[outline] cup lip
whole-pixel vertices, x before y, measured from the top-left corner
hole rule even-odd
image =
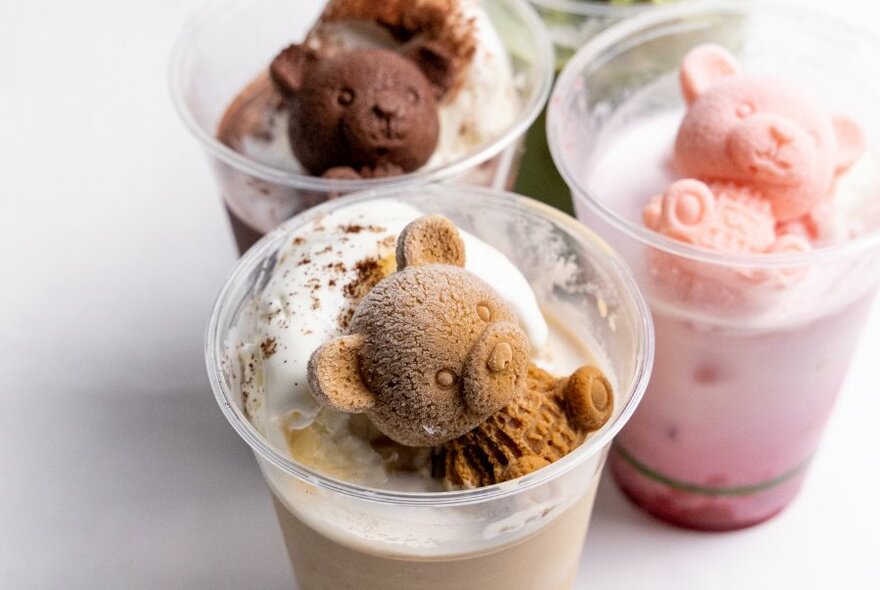
[[[186,99],[185,66],[190,36],[218,10],[228,9],[229,5],[251,4],[259,0],[210,0],[188,19],[172,50],[168,72],[169,86],[174,107],[184,124],[209,154],[240,172],[279,185],[326,193],[347,193],[378,188],[439,182],[456,176],[492,159],[517,141],[535,121],[543,109],[551,90],[555,71],[554,50],[551,38],[539,15],[525,0],[503,0],[517,12],[534,38],[536,47],[535,62],[538,72],[538,79],[531,99],[522,105],[519,116],[502,134],[480,145],[475,151],[436,168],[418,170],[394,177],[352,180],[342,179],[330,179],[286,171],[260,163],[237,152],[219,141],[214,134],[202,127],[188,108]]]
[[[656,233],[607,207],[581,181],[561,148],[561,131],[563,124],[562,106],[574,87],[580,73],[585,67],[635,34],[688,17],[713,14],[745,16],[753,12],[774,13],[815,21],[820,20],[853,36],[870,39],[877,45],[880,37],[866,29],[854,26],[834,16],[815,9],[801,7],[774,0],[695,0],[685,3],[660,6],[653,10],[613,25],[601,32],[580,48],[562,70],[549,100],[546,131],[553,161],[575,198],[611,226],[649,247],[694,261],[728,267],[785,268],[839,260],[860,253],[880,248],[880,229],[840,243],[820,247],[807,252],[752,254],[727,253],[688,244]]]
[[[587,17],[594,16],[599,17],[628,18],[634,15],[663,6],[662,4],[649,3],[645,4],[615,5],[611,4],[607,1],[591,0],[527,0],[532,4],[540,7],[574,15]],[[683,2],[689,0],[677,0]]]
[[[576,449],[561,459],[535,472],[515,480],[474,489],[436,492],[407,492],[370,488],[325,476],[297,462],[273,446],[257,430],[233,401],[234,395],[221,377],[221,343],[225,337],[220,331],[219,322],[222,310],[231,303],[229,299],[233,286],[246,279],[277,247],[295,227],[300,227],[334,210],[373,200],[404,198],[410,188],[364,191],[336,199],[310,209],[292,218],[262,238],[239,260],[228,276],[214,303],[205,336],[205,354],[209,380],[220,408],[232,426],[256,454],[287,474],[300,480],[345,496],[378,503],[425,507],[460,506],[509,496],[535,487],[555,479],[608,448],[613,438],[631,417],[646,390],[654,359],[654,332],[650,309],[631,272],[620,255],[580,222],[557,209],[529,198],[504,191],[469,185],[447,183],[419,188],[420,192],[441,195],[464,191],[486,202],[519,205],[595,245],[606,254],[607,269],[625,285],[621,295],[628,298],[638,314],[636,329],[640,337],[637,342],[636,367],[627,402],[610,424],[591,436]]]

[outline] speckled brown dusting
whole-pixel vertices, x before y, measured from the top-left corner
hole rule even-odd
[[[355,301],[359,301],[374,287],[384,278],[384,271],[378,259],[370,257],[356,262],[355,269],[356,275],[354,279],[343,287],[343,292],[346,297]]]
[[[354,312],[353,308],[349,307],[340,313],[337,322],[341,330],[344,332],[349,328]]]
[[[374,233],[381,233],[387,230],[385,228],[380,226],[372,225],[350,224],[346,225],[340,226],[340,228],[344,233],[349,234],[357,234],[361,232],[366,231]]]
[[[277,348],[277,343],[275,338],[268,338],[262,342],[260,346],[261,351],[264,358],[269,358],[276,352]]]

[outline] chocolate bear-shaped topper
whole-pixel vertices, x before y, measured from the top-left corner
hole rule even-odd
[[[452,61],[441,46],[430,41],[415,40],[404,46],[400,52],[382,49],[364,49],[317,51],[305,45],[292,45],[281,52],[270,65],[270,75],[290,114],[288,132],[293,151],[300,162],[311,174],[350,179],[397,175],[418,169],[428,161],[436,148],[440,130],[437,100],[443,96],[451,82]]]
[[[831,196],[835,177],[855,162],[865,149],[865,140],[857,124],[841,116],[833,116],[811,99],[807,91],[774,78],[743,74],[735,57],[718,45],[707,44],[694,48],[684,57],[680,71],[680,80],[688,111],[680,127],[675,147],[675,165],[680,176],[708,182],[732,182],[746,185],[770,201],[776,221],[792,221],[805,215]]]
[[[367,414],[382,433],[401,444],[411,446],[439,445],[471,430],[507,404],[525,385],[530,346],[514,312],[488,284],[464,269],[464,244],[453,223],[441,216],[425,216],[409,224],[399,236],[397,246],[398,271],[378,283],[360,303],[350,323],[350,334],[327,342],[311,355],[308,370],[310,388],[318,402],[344,412]]]

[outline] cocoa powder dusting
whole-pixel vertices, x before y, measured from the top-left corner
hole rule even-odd
[[[338,325],[343,331],[347,330],[350,324],[354,314],[354,309],[350,307],[340,313],[338,320]]]
[[[384,273],[381,264],[376,258],[370,257],[357,262],[354,269],[356,273],[355,278],[350,282],[344,286],[343,291],[345,296],[355,301],[359,301],[362,298],[384,277]]]
[[[276,352],[277,346],[277,341],[273,338],[268,338],[260,344],[261,351],[264,358],[269,358]]]
[[[372,225],[350,224],[346,225],[340,226],[340,228],[344,233],[349,234],[357,234],[366,231],[374,233],[380,233],[386,230],[384,227]]]

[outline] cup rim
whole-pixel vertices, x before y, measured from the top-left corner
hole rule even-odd
[[[504,191],[468,185],[444,184],[418,188],[420,192],[442,195],[452,191],[466,191],[483,201],[507,205],[514,203],[582,238],[603,252],[607,270],[616,276],[624,285],[621,295],[627,298],[638,314],[636,329],[640,336],[637,342],[636,367],[626,404],[605,427],[563,458],[535,472],[515,480],[473,489],[437,492],[407,492],[370,488],[329,477],[299,463],[277,449],[260,434],[234,401],[234,395],[221,377],[221,343],[225,337],[220,331],[219,321],[223,310],[232,302],[230,298],[233,287],[248,277],[286,238],[294,227],[300,227],[335,210],[366,201],[404,197],[410,188],[364,191],[336,199],[310,209],[292,218],[260,239],[236,264],[228,276],[214,303],[205,336],[205,355],[209,379],[216,399],[223,413],[233,427],[256,454],[287,474],[307,483],[347,496],[378,503],[415,506],[460,506],[505,497],[530,489],[557,478],[610,446],[612,439],[623,427],[634,412],[646,389],[654,360],[654,331],[650,310],[631,272],[620,255],[580,222],[552,207],[529,198]]]
[[[592,0],[527,0],[532,4],[547,9],[555,10],[574,15],[587,17],[592,16],[598,16],[618,18],[627,18],[645,11],[659,8],[664,5],[650,3],[646,4],[612,5],[608,1]],[[683,2],[689,0],[678,0]]]
[[[518,14],[534,38],[536,47],[535,62],[538,72],[538,79],[530,100],[523,104],[518,117],[502,134],[484,143],[475,151],[436,168],[424,169],[393,177],[351,180],[343,179],[330,179],[286,171],[260,163],[237,152],[221,142],[201,125],[189,110],[186,99],[186,60],[190,47],[189,40],[197,29],[205,24],[216,11],[228,9],[230,5],[251,4],[259,0],[210,0],[188,19],[172,50],[168,72],[169,87],[175,110],[190,132],[209,154],[240,172],[275,184],[319,192],[344,194],[356,191],[413,184],[425,184],[441,181],[463,173],[495,157],[522,137],[541,112],[551,91],[555,69],[554,50],[551,37],[535,9],[524,0],[504,0]]]
[[[844,242],[820,247],[807,252],[751,254],[727,253],[687,244],[652,231],[642,225],[619,214],[606,205],[589,190],[579,178],[561,147],[561,131],[563,124],[562,106],[574,87],[577,79],[585,67],[633,36],[664,24],[671,24],[681,19],[700,15],[719,14],[743,16],[756,12],[781,14],[815,21],[820,20],[853,36],[869,39],[877,45],[880,37],[866,29],[854,26],[832,15],[813,9],[770,0],[695,0],[687,3],[659,6],[652,10],[608,27],[581,47],[562,70],[549,100],[546,131],[553,161],[575,198],[611,226],[647,246],[690,260],[727,267],[786,268],[837,260],[880,247],[880,229]]]

